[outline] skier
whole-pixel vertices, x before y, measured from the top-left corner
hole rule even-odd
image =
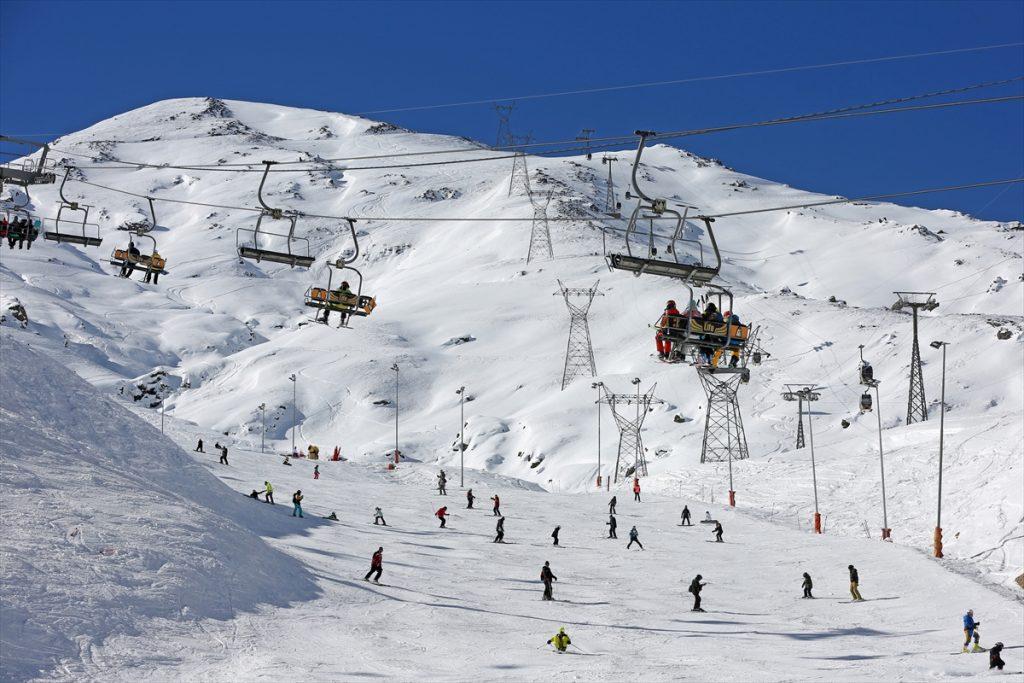
[[[493,502],[493,516],[501,516],[500,509],[500,501],[499,496],[496,494],[490,498]]]
[[[701,583],[702,576],[698,573],[691,583],[688,590],[694,597],[694,605],[691,611],[698,612],[702,612],[706,611],[701,608],[701,602],[700,593],[703,587],[707,585],[706,583]]]
[[[200,452],[205,453],[203,445],[203,441],[202,438],[198,438],[198,443],[195,449],[195,452]]]
[[[364,577],[364,581],[369,581],[371,576],[375,574],[373,579],[374,583],[379,583],[379,580],[382,574],[382,561],[383,549],[382,547],[378,547],[377,551],[373,553],[371,560],[371,567]]]
[[[292,501],[294,506],[292,516],[295,517],[296,513],[299,518],[303,518],[303,512],[301,507],[301,503],[304,497],[303,496],[301,490],[297,490],[293,495]]]
[[[684,506],[681,517],[681,525],[687,525],[692,526],[690,510],[689,512],[688,506]]]
[[[445,471],[441,470],[438,476],[438,491],[439,495],[446,495],[446,476]]]
[[[313,479],[318,481],[319,477],[319,467],[317,463],[314,467],[313,474]]]
[[[553,601],[553,581],[557,581],[557,577],[552,574],[548,561],[545,561],[544,566],[541,571],[540,577],[544,585],[543,600],[549,601]]]
[[[640,493],[641,490],[640,485],[639,478],[634,478],[633,488],[634,498],[635,502],[641,502]]]
[[[963,626],[965,637],[962,653],[968,653],[968,646],[973,638],[974,644],[971,651],[977,653],[985,650],[979,646],[979,636],[977,628],[981,623],[974,620],[974,613],[972,609],[967,611],[963,618]]]
[[[616,514],[617,497],[614,495],[609,503],[609,514],[612,515]]]
[[[660,319],[656,336],[656,346],[659,358],[663,360],[667,360],[671,353],[672,344],[665,334],[666,328],[676,327],[679,323],[680,317],[680,313],[674,300],[668,300],[666,306],[665,311]]]
[[[634,542],[639,546],[641,550],[644,550],[643,546],[638,537],[638,532],[635,525],[630,529],[629,536],[630,539],[626,549],[629,549]]]
[[[343,303],[354,296],[347,281],[343,281],[337,289],[333,290],[331,298]],[[324,307],[323,323],[328,325],[330,309]],[[349,315],[343,311],[338,311],[341,318],[341,326],[344,326]]]
[[[152,262],[161,258],[158,252],[154,249],[153,253],[149,259],[146,272],[144,279],[144,283],[150,283],[157,284],[160,272],[159,269],[153,269]]]
[[[810,574],[804,571],[803,576],[803,584],[802,582],[803,596],[801,596],[805,599],[809,598],[813,599],[814,597],[811,592],[813,587],[813,583]]]
[[[996,642],[990,650],[990,656],[989,660],[990,664],[989,669],[997,668],[1001,671],[1006,663],[1001,658],[1001,652],[1004,646],[1002,642]]]
[[[222,464],[229,465],[228,458],[227,459],[228,452],[228,448],[225,446],[220,446],[221,454],[219,461]]]
[[[268,481],[264,481],[265,489],[263,493],[265,494],[265,502],[272,504],[275,504],[273,497],[273,487]]]
[[[855,601],[864,601],[859,591],[859,575],[857,569],[852,564],[848,566],[850,582],[850,591],[854,602]],[[966,624],[966,617],[965,619],[965,626]]]
[[[383,516],[382,511],[380,507],[375,507],[374,514],[374,525],[383,524],[383,526],[387,526],[386,522]]]
[[[447,507],[443,506],[434,515],[440,519],[440,528],[446,528]]]
[[[553,539],[553,545],[558,546],[559,544],[558,535],[561,527],[557,525],[551,535]]]
[[[504,521],[505,519],[502,515],[499,519],[496,525],[496,539],[492,542],[499,543],[504,543]]]
[[[720,522],[716,520],[713,532],[715,536],[715,542],[722,543],[723,528]]]
[[[609,520],[606,524],[609,528],[609,532],[608,539],[617,539],[616,529],[617,525],[617,521],[614,515],[609,515]]]
[[[474,496],[471,488],[467,492],[467,509],[473,509],[473,504],[475,496]]]
[[[564,653],[567,649],[567,647],[572,643],[569,637],[565,632],[564,627],[561,627],[558,633],[548,640],[547,644],[552,644],[557,652]]]

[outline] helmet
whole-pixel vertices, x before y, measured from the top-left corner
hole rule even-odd
[[[565,630],[564,627],[560,627],[559,632],[560,634],[564,634]]]
[[[699,573],[696,577],[697,580],[699,580],[703,578]]]
[[[672,308],[676,307],[676,302],[673,300],[668,300],[667,305],[667,307],[671,307]]]

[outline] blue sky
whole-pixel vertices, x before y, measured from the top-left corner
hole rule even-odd
[[[129,109],[170,97],[213,96],[357,113],[365,111],[673,79],[1024,41],[1024,2],[781,3],[455,2],[370,3],[244,2],[5,2],[0,2],[0,130],[9,134],[64,134]],[[1016,102],[834,122],[811,123],[687,139],[682,145],[698,154],[716,157],[737,170],[821,192],[855,196],[1024,175],[1024,107]],[[512,116],[513,131],[543,140],[566,139],[588,126],[599,136],[629,133],[638,128],[669,130],[764,119],[1024,74],[1024,47],[520,102]],[[489,104],[374,115],[416,130],[458,134],[493,143],[497,119]],[[1024,188],[1015,186],[917,197],[916,205],[951,208],[992,219],[1012,220],[1024,217]],[[1021,93],[1020,83],[973,94],[979,96]]]

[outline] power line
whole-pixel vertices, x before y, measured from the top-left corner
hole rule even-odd
[[[677,79],[545,93],[473,100],[449,103],[413,106],[365,111],[356,114],[362,116],[377,114],[427,110],[511,101],[531,100],[574,95],[589,94],[700,82],[813,70],[837,67],[894,61],[935,56],[974,52],[1024,46],[1022,42],[1010,43],[872,58],[849,60],[819,64],[797,66]]]
[[[709,218],[720,218],[830,205],[873,201],[925,194],[1013,184],[1024,183],[1024,177],[1015,178],[883,194],[872,195],[774,207],[715,214],[703,216]],[[348,220],[389,222],[531,222],[533,217],[408,217],[340,216],[312,214],[296,211],[287,213],[298,217],[331,220]],[[205,203],[146,195],[86,181],[71,179],[72,181],[130,196],[158,201],[220,209],[255,212],[259,213],[263,209],[252,207],[243,207]],[[592,221],[595,219],[563,217],[551,217],[548,221],[575,223]],[[601,230],[625,232],[625,229],[605,226]],[[655,217],[651,220],[678,220],[674,217],[666,216]]]
[[[812,114],[762,121],[665,133],[652,135],[652,139],[664,140],[723,132],[796,123],[868,116],[913,111],[937,109],[1024,100],[1024,95],[1007,96],[922,105],[876,110],[846,111],[842,113]],[[396,164],[342,167],[329,166],[297,169],[270,169],[270,173],[318,172],[403,169],[508,160],[517,157],[514,153],[475,158]],[[149,168],[234,173],[255,172],[264,173],[262,169],[246,169],[215,167],[196,167],[122,162],[130,165],[122,166],[89,166],[83,170],[132,170],[132,166]],[[581,146],[575,146],[535,153],[535,157],[585,151]],[[619,145],[604,144],[589,146],[590,151],[606,150]],[[633,140],[635,136],[616,138],[621,141]],[[857,105],[855,109],[863,109],[866,105]]]

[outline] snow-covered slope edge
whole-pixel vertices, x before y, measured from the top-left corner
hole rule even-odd
[[[95,389],[55,361],[4,334],[0,367],[0,486],[2,490],[0,561],[0,679],[9,681],[56,675],[76,677],[131,666],[131,661],[106,662],[93,656],[106,638],[135,638],[140,657],[149,639],[202,628],[202,619],[229,619],[260,604],[285,605],[315,597],[319,593],[306,569],[237,523],[250,501],[232,492],[151,426],[98,394]],[[261,535],[277,536],[284,528],[260,528]]]

